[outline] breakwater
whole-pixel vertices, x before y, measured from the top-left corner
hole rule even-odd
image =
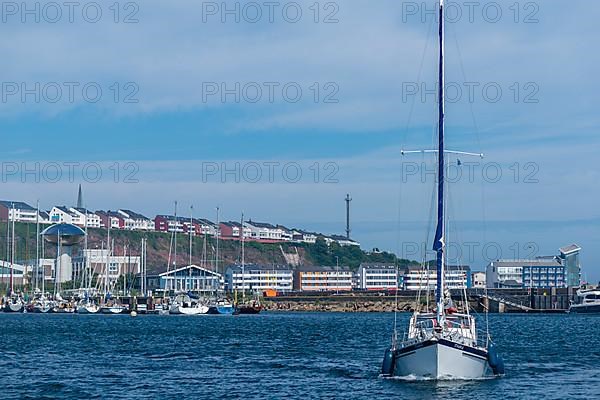
[[[332,293],[294,293],[265,299],[264,305],[266,310],[273,311],[337,312],[379,312],[412,311],[420,304],[427,305],[426,295],[422,293],[421,299],[417,303],[417,292],[411,291],[403,291],[396,295],[392,293],[379,292],[375,293],[344,293],[340,294]],[[575,289],[557,289],[552,289],[471,289],[466,292],[470,308],[478,312],[488,311],[496,313],[526,312],[559,313],[567,311],[571,302],[576,300]],[[459,291],[454,291],[452,295],[453,300],[459,303],[463,301],[463,294]],[[430,294],[429,304],[433,304],[434,300]]]

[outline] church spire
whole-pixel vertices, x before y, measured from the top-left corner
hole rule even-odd
[[[78,193],[77,204],[77,208],[83,208],[83,201],[82,188],[80,183],[79,185]]]

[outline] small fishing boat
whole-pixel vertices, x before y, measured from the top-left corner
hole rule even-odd
[[[263,309],[262,305],[260,303],[254,302],[250,302],[252,303],[241,304],[236,307],[235,313],[238,314],[242,314],[255,315],[260,313]]]
[[[600,313],[600,289],[592,289],[590,290],[581,290],[577,292],[578,302],[570,305],[568,312],[571,313]]]

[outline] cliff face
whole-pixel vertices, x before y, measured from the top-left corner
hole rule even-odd
[[[355,246],[344,247],[334,244],[327,246],[323,240],[319,240],[314,244],[298,244],[292,243],[270,244],[251,242],[245,242],[245,262],[249,263],[285,265],[290,263],[300,265],[335,265],[338,259],[340,265],[347,265],[356,269],[362,262],[383,262],[392,263],[397,262],[401,265],[410,264],[408,260],[397,260],[393,253],[368,253]],[[174,249],[171,234],[156,232],[146,232],[111,230],[111,240],[114,244],[114,254],[122,255],[126,245],[128,254],[139,255],[141,250],[141,240],[147,238],[147,257],[149,273],[160,272],[165,270],[169,257],[170,249]],[[34,259],[36,255],[36,224],[25,224],[17,223],[15,231],[15,259],[18,263],[23,260]],[[206,259],[206,265],[212,268],[214,264],[216,245],[216,239],[209,237],[193,237],[192,248],[192,262],[199,265]],[[220,267],[239,261],[241,253],[240,242],[236,240],[219,240]],[[189,237],[183,234],[177,234],[177,265],[186,265],[189,261]],[[106,247],[107,233],[105,229],[89,229],[88,248],[97,248]],[[0,222],[0,259],[7,259],[7,222]],[[55,257],[56,248],[46,245],[43,257]],[[171,262],[173,262],[175,252],[171,251]]]

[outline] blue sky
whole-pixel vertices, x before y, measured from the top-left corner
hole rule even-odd
[[[211,218],[218,204],[227,218],[237,219],[242,210],[252,218],[331,232],[344,231],[344,195],[353,194],[353,234],[366,248],[377,247],[398,251],[402,243],[426,241],[433,181],[419,177],[423,168],[431,167],[429,158],[400,156],[400,149],[431,148],[435,121],[434,97],[408,94],[409,88],[435,88],[435,42],[431,20],[419,2],[355,1],[321,2],[317,24],[311,2],[298,2],[303,16],[293,24],[277,8],[271,23],[263,6],[263,17],[257,24],[245,21],[254,14],[236,16],[207,13],[207,3],[144,1],[136,9],[120,4],[119,24],[109,3],[100,2],[103,14],[97,23],[89,23],[77,9],[72,23],[64,16],[55,24],[42,14],[39,23],[19,11],[2,15],[0,43],[3,90],[0,108],[3,166],[1,197],[35,202],[39,198],[44,206],[74,202],[77,183],[83,182],[86,200],[92,208],[132,208],[148,214],[170,211],[175,199],[186,209],[193,203],[197,214]],[[461,160],[475,162],[475,180],[461,179],[450,188],[456,240],[498,244],[507,259],[515,247],[524,248],[535,242],[539,254],[555,254],[558,247],[575,241],[583,247],[583,268],[588,280],[600,280],[600,256],[597,201],[598,97],[597,13],[600,5],[583,1],[521,2],[516,16],[512,1],[499,1],[503,17],[493,24],[483,10],[488,1],[479,2],[471,22],[466,14],[455,23],[448,24],[447,69],[450,96],[460,86],[463,97],[447,106],[448,147],[486,153],[485,159]],[[64,177],[55,183],[32,181],[31,177],[8,173],[11,167],[35,164],[74,162],[99,164],[104,176],[97,182],[85,182],[78,168],[73,182]],[[255,183],[206,173],[208,168],[260,165],[264,177]],[[207,95],[210,85],[234,87],[237,82],[248,90],[237,103],[233,96]],[[136,163],[135,183],[124,182],[124,169],[114,183],[114,164]],[[98,103],[87,102],[79,88],[92,82],[103,91]],[[282,167],[291,163],[304,173],[296,184],[282,177]],[[9,94],[15,83],[34,89],[39,82],[40,101],[33,95]],[[287,84],[303,90],[298,102],[287,101],[280,89]],[[265,178],[264,162],[279,162],[272,182]],[[481,88],[500,88],[503,94],[493,103]],[[484,267],[487,258],[479,252],[470,262],[475,270]],[[52,81],[63,88],[62,96],[53,104]],[[488,175],[490,166],[502,170],[502,178],[495,182]],[[65,82],[78,83],[71,102],[66,93]],[[276,82],[273,101],[267,100],[266,82]],[[264,94],[256,103],[250,102],[256,83]],[[465,81],[475,86],[473,101],[468,100]],[[121,23],[131,12],[138,23]],[[124,103],[124,97],[131,93],[137,103]],[[338,23],[323,23],[327,15]],[[116,82],[119,89],[118,101],[114,100]],[[320,173],[315,184],[315,164]],[[406,176],[416,166],[418,174]]]

